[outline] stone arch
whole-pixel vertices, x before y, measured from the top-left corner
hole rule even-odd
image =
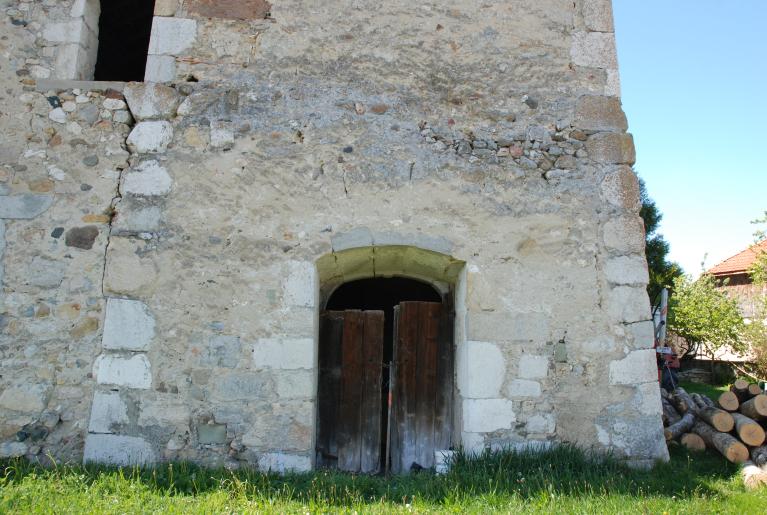
[[[347,364],[336,349],[342,344],[345,357],[350,348],[345,335],[349,329],[349,316],[356,320],[367,320],[364,341],[359,343],[363,349],[381,348],[380,353],[365,359],[381,360],[381,368],[385,371],[417,366],[419,370],[431,370],[436,381],[431,387],[417,387],[419,392],[430,391],[439,398],[427,408],[420,404],[416,407],[417,417],[433,417],[444,422],[435,422],[434,437],[428,432],[416,431],[415,439],[426,438],[423,448],[434,449],[423,453],[420,442],[417,461],[429,467],[437,449],[447,449],[460,442],[459,420],[461,416],[457,396],[456,384],[457,348],[463,340],[465,262],[447,254],[410,245],[393,244],[352,247],[330,253],[317,260],[319,295],[317,310],[320,320],[316,343],[318,365],[316,437],[317,441],[316,452],[317,466],[337,467],[352,472],[367,472],[383,470],[383,463],[390,455],[393,472],[403,471],[415,459],[412,450],[416,447],[415,440],[405,446],[401,437],[414,429],[408,426],[403,413],[395,415],[397,403],[412,403],[411,396],[417,395],[414,384],[406,388],[403,382],[395,393],[388,375],[376,376],[376,372],[367,372],[364,381],[358,374],[354,358]],[[394,407],[387,412],[385,401],[379,405],[378,413],[383,413],[380,418],[349,413],[345,418],[336,383],[341,376],[355,384],[351,391],[365,390],[365,402],[360,402],[361,410],[368,414],[376,399],[394,399]],[[415,309],[423,316],[429,311],[432,320],[441,320],[439,333],[435,341],[422,332],[427,319],[418,318],[416,325],[404,321],[404,334],[411,334],[403,340],[393,336],[397,309],[405,309],[403,317],[412,317]],[[343,452],[335,436],[342,432],[354,441],[361,434],[366,435],[360,448],[363,456],[378,456],[372,459],[380,466],[350,462],[340,456],[349,456],[348,446]],[[367,283],[361,291],[368,302],[358,305],[356,296],[342,308],[335,300],[329,305],[329,300],[346,285],[350,286],[362,280]],[[398,361],[397,354],[393,349],[398,340],[401,349],[432,348],[422,355],[427,356],[434,351],[434,358],[423,358],[420,350],[415,366],[415,350],[402,362]],[[383,330],[379,339],[368,340],[368,322]],[[401,431],[392,430],[390,449],[387,431],[375,432],[374,427],[387,426],[388,420]],[[432,294],[416,293],[411,288],[414,281],[428,286]],[[348,420],[359,420],[374,424],[369,427],[362,423],[349,432]],[[380,455],[364,446],[371,443],[382,451]],[[371,386],[368,377],[372,377],[381,389]],[[416,336],[407,328],[418,327]],[[441,368],[436,362],[440,360],[448,365]],[[394,289],[390,289],[394,278]],[[396,288],[403,288],[398,294]]]

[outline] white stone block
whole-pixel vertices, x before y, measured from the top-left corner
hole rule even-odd
[[[609,366],[609,380],[611,385],[634,385],[651,382],[657,380],[657,371],[656,358],[654,349],[644,349],[630,352],[625,358],[611,362]]]
[[[464,452],[473,455],[481,454],[486,449],[485,439],[483,434],[467,432],[461,432],[461,445]]]
[[[121,466],[138,466],[151,464],[155,462],[155,454],[151,446],[146,440],[137,437],[106,434],[88,434],[86,437],[84,455],[84,463],[96,463]]]
[[[174,56],[154,55],[147,55],[144,80],[148,82],[164,83],[173,81],[176,77],[176,60]]]
[[[113,426],[120,424],[125,424],[129,423],[127,406],[120,396],[118,392],[95,392],[92,405],[88,431],[92,433],[113,433]]]
[[[518,368],[518,377],[524,379],[535,379],[547,377],[549,365],[549,358],[545,356],[541,356],[525,354],[520,357]]]
[[[648,270],[644,257],[639,255],[623,256],[608,259],[605,264],[605,275],[607,280],[613,284],[626,285],[645,286],[649,280]]]
[[[649,415],[662,416],[662,406],[660,392],[660,387],[658,381],[654,381],[643,384],[637,385],[635,399],[640,413],[644,415]]]
[[[435,450],[435,474],[446,474],[449,470],[453,462],[455,454],[455,451],[451,450]]]
[[[612,4],[612,0],[584,0],[582,12],[587,30],[594,32],[614,32]]]
[[[541,385],[539,382],[525,379],[518,379],[511,382],[508,388],[508,393],[510,397],[541,397]]]
[[[609,69],[606,71],[607,77],[605,88],[605,95],[613,97],[621,97],[621,84],[619,70],[615,69]]]
[[[235,143],[235,137],[231,122],[217,121],[210,121],[210,144],[211,148],[216,149],[229,150],[233,148]]]
[[[254,368],[259,369],[267,368],[282,369],[312,369],[314,365],[314,340],[310,338],[264,338],[257,341],[254,346],[253,353]]]
[[[465,398],[495,398],[499,397],[501,387],[504,381],[506,373],[506,367],[503,355],[497,345],[488,342],[468,341],[459,348],[458,357],[458,384],[461,395]]]
[[[136,120],[142,121],[147,120],[168,119],[172,118],[175,114],[181,99],[177,91],[170,87],[160,84],[148,82],[134,82],[126,85],[123,91],[124,96],[132,114]]]
[[[611,289],[607,295],[606,300],[606,308],[609,315],[616,321],[624,323],[632,323],[651,319],[649,298],[646,289],[642,287],[619,286]]]
[[[75,0],[75,1],[70,11],[70,16],[73,18],[82,18],[88,28],[94,32],[98,32],[98,25],[101,9],[100,0]]]
[[[281,399],[285,399],[302,398],[309,399],[314,397],[316,386],[315,374],[309,370],[286,370],[275,373],[275,391]]]
[[[52,43],[70,43],[83,44],[82,38],[84,37],[83,33],[86,29],[83,20],[78,19],[75,19],[64,22],[59,22],[47,24],[43,30],[43,39]]]
[[[636,349],[646,349],[654,346],[655,330],[654,324],[652,320],[647,320],[626,325],[633,339],[633,347]]]
[[[258,458],[258,467],[261,472],[274,472],[282,474],[289,472],[306,472],[311,470],[311,459],[307,456],[279,453],[263,453]]]
[[[572,34],[571,59],[574,64],[579,66],[608,69],[617,69],[618,67],[615,43],[615,37],[613,33],[590,32],[576,32]]]
[[[132,300],[108,298],[102,340],[102,347],[106,349],[119,350],[145,351],[149,349],[155,334],[155,321],[148,308],[143,302]]]
[[[136,167],[129,170],[124,176],[122,188],[123,193],[146,197],[167,195],[171,191],[173,182],[165,167],[156,161],[143,161]]]
[[[287,270],[286,279],[284,285],[284,295],[283,299],[286,306],[291,307],[314,307],[316,304],[316,300],[318,285],[317,272],[314,264],[310,262],[298,261],[291,261],[287,263]]]
[[[183,430],[189,427],[190,417],[190,407],[183,402],[171,401],[161,398],[142,399],[137,423],[140,427],[155,426],[159,426],[165,428],[175,428]]]
[[[148,54],[163,55],[180,55],[194,44],[197,32],[197,25],[196,20],[172,17],[162,17],[154,16],[153,21]]]
[[[463,401],[463,430],[472,433],[484,433],[491,432],[502,429],[510,429],[516,420],[516,416],[513,410],[513,404],[510,400],[504,399],[467,399]]]
[[[633,253],[640,254],[644,252],[645,240],[645,234],[643,220],[638,216],[624,216],[612,219],[605,223],[603,237],[605,245],[608,249],[622,253]]]
[[[528,417],[525,428],[528,433],[554,433],[556,426],[556,421],[554,416],[550,414],[539,414]]]
[[[173,127],[168,121],[144,121],[138,123],[131,132],[127,140],[129,150],[133,153],[141,154],[162,153],[166,151],[173,138]]]
[[[150,388],[152,379],[150,363],[145,354],[138,354],[128,358],[120,356],[102,354],[97,358],[94,366],[97,383],[102,384],[123,386],[131,388],[144,389]]]

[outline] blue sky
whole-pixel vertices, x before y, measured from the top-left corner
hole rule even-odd
[[[624,107],[637,148],[636,169],[664,216],[660,231],[671,245],[670,258],[679,262],[688,273],[698,274],[705,253],[707,268],[747,247],[753,240],[754,225],[748,223],[767,211],[767,25],[767,0],[613,0]]]

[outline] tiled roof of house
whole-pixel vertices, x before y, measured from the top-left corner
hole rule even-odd
[[[708,273],[717,276],[730,275],[746,273],[755,260],[758,254],[762,252],[767,252],[767,238],[759,243],[751,246],[743,251],[723,261],[709,270]]]

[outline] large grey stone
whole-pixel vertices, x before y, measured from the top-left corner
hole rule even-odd
[[[636,385],[653,381],[657,381],[657,369],[655,353],[654,349],[644,349],[630,352],[625,358],[611,362],[609,366],[609,380],[611,385]]]
[[[100,392],[98,391],[94,393],[89,424],[88,431],[92,433],[113,433],[115,426],[129,423],[128,408],[118,392]]]
[[[511,428],[516,420],[512,401],[505,399],[467,399],[463,401],[463,430],[472,433],[484,433]]]
[[[206,346],[200,352],[198,359],[200,365],[206,367],[217,367],[234,368],[237,366],[242,354],[242,347],[239,336],[216,335],[211,338]]]
[[[22,194],[18,195],[8,195],[0,196],[0,218],[9,219],[31,219],[36,217],[45,212],[53,204],[53,197],[48,195],[28,194]]]
[[[623,285],[627,285],[642,286],[647,284],[649,280],[647,265],[643,256],[639,255],[621,256],[608,259],[605,264],[605,275],[608,281],[614,284]]]
[[[459,389],[463,398],[495,398],[499,397],[501,387],[505,379],[506,371],[506,365],[505,360],[498,346],[490,342],[470,341],[459,347],[457,378]]]
[[[642,220],[639,216],[624,216],[611,219],[605,223],[603,238],[606,247],[610,250],[618,253],[629,254],[639,254],[644,251],[645,241],[645,235],[644,224]]]
[[[506,341],[545,341],[549,336],[549,323],[548,316],[543,313],[501,313],[481,312],[479,313],[469,313],[467,320],[468,338],[481,341],[501,340]]]
[[[175,116],[176,111],[180,102],[180,96],[175,89],[164,85],[150,82],[131,82],[126,85],[123,91],[125,98],[132,115],[137,121],[170,119]]]
[[[584,0],[582,10],[585,25],[588,30],[594,32],[613,32],[614,28],[612,4],[612,0]]]
[[[651,319],[649,298],[646,289],[642,286],[638,287],[618,286],[611,289],[607,295],[604,304],[608,313],[615,321],[623,323],[632,323]]]
[[[226,425],[222,424],[202,424],[197,426],[197,430],[198,442],[201,444],[225,444],[227,440],[227,434]]]
[[[606,175],[601,184],[601,188],[602,198],[612,205],[630,212],[638,212],[641,206],[640,197],[639,185],[637,177],[630,166],[623,165],[612,168]]]
[[[246,400],[251,401],[258,399],[269,398],[272,394],[274,390],[273,382],[268,375],[251,372],[237,372],[228,374],[216,374],[213,380],[213,393],[215,397],[221,400],[231,401],[236,400]]]
[[[0,395],[0,407],[9,410],[28,413],[38,413],[44,410],[47,406],[51,391],[50,385],[38,383],[23,383],[5,388]]]
[[[626,117],[622,109],[620,99],[615,97],[608,97],[596,95],[584,95],[579,98],[576,103],[576,107],[575,126],[581,129],[589,131],[613,131],[622,132],[628,129],[628,125]]]
[[[119,350],[144,351],[149,349],[155,334],[155,321],[148,307],[143,302],[132,300],[113,298],[108,298],[102,340],[102,347],[106,349]]]
[[[592,32],[574,32],[572,35],[571,58],[573,64],[579,66],[608,69],[617,69],[618,65],[614,34],[610,33]]]
[[[285,369],[310,369],[314,367],[314,340],[310,338],[263,338],[256,342],[253,349],[253,364],[256,369],[266,368]]]
[[[518,365],[518,377],[525,379],[537,379],[547,377],[549,365],[549,357],[543,356],[525,354],[520,357]]]
[[[633,165],[636,160],[636,154],[632,135],[630,134],[607,132],[601,132],[590,136],[586,144],[586,149],[590,158],[594,161],[601,164],[620,164]]]
[[[308,456],[280,453],[263,453],[258,458],[258,467],[261,472],[274,472],[282,474],[288,472],[306,472],[311,470],[311,460]]]
[[[197,29],[197,25],[196,20],[172,17],[161,17],[155,16],[153,20],[151,35],[148,53],[155,55],[179,55],[191,47],[196,39]]]
[[[83,462],[88,463],[96,463],[121,466],[141,466],[155,463],[155,453],[151,445],[145,440],[138,437],[107,434],[88,434],[86,438]]]
[[[28,451],[28,446],[25,442],[11,441],[9,442],[4,442],[0,443],[0,458],[6,459],[9,458],[14,458],[24,456]]]
[[[168,121],[144,121],[137,124],[131,132],[127,139],[127,144],[130,151],[137,154],[151,154],[164,153],[171,142],[173,138],[173,127]]]

